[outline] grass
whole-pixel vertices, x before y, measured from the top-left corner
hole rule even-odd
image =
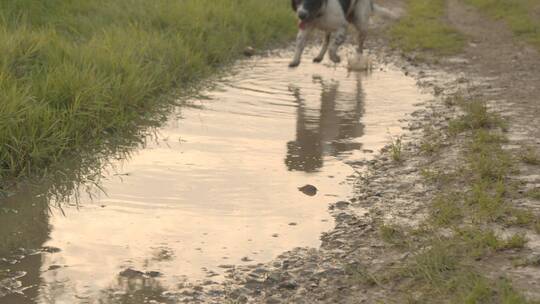
[[[399,288],[412,303],[540,303],[527,299],[512,287],[511,283],[502,273],[500,278],[491,278],[483,273],[484,262],[504,251],[518,252],[526,246],[527,239],[524,233],[517,233],[504,237],[496,233],[492,227],[497,225],[522,227],[536,229],[540,226],[538,217],[529,210],[514,208],[508,200],[513,189],[508,177],[513,172],[515,165],[510,156],[502,147],[506,140],[504,131],[507,127],[507,123],[488,110],[487,104],[481,101],[463,99],[455,104],[461,106],[464,114],[451,122],[447,131],[450,139],[458,137],[465,141],[464,148],[461,158],[464,163],[453,167],[453,172],[446,172],[440,168],[435,169],[425,168],[421,173],[427,181],[436,185],[439,190],[430,205],[426,219],[415,232],[407,233],[405,228],[384,225],[379,228],[379,235],[383,240],[391,245],[398,243],[411,253],[404,265],[394,266],[398,269],[397,280]],[[432,132],[425,132],[424,136],[429,137]]]
[[[255,0],[171,0],[61,1],[20,0],[0,2],[0,112],[0,189],[11,179],[43,173],[70,155],[76,155],[91,148],[106,146],[124,135],[125,130],[137,128],[138,120],[152,116],[170,99],[158,97],[177,88],[184,88],[210,75],[239,56],[246,46],[262,47],[287,40],[294,35],[294,23],[287,0],[267,2]]]
[[[527,196],[536,200],[540,200],[540,188],[534,188],[536,189],[532,189],[527,192]]]
[[[531,147],[526,147],[520,156],[521,161],[522,161],[527,164],[539,166],[540,164],[540,157],[539,153],[537,153],[535,149]]]
[[[398,246],[402,246],[406,240],[406,238],[400,226],[394,225],[381,225],[379,228],[379,234],[382,240],[390,244],[392,244]]]
[[[495,18],[500,19],[506,22],[514,33],[516,35],[540,49],[540,22],[538,18],[540,15],[540,3],[536,0],[465,0],[465,2],[470,4],[489,14]],[[536,14],[535,16],[534,10],[536,10]]]
[[[457,53],[463,48],[465,41],[464,37],[457,31],[447,24],[445,20],[445,0],[407,0],[407,7],[408,14],[397,23],[390,31],[394,46],[399,48],[407,52],[419,50],[420,51],[431,51],[438,55],[448,55]]]
[[[391,137],[390,149],[390,153],[392,160],[396,162],[400,162],[403,160],[402,145],[402,139],[399,135],[398,137]]]

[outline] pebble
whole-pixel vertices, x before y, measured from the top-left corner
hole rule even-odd
[[[318,190],[315,186],[308,184],[307,185],[300,187],[297,189],[306,195],[309,196],[314,196],[317,194]]]

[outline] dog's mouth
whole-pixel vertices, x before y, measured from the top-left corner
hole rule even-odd
[[[299,28],[303,30],[304,30],[307,24],[307,21],[305,20],[299,20],[298,25]]]

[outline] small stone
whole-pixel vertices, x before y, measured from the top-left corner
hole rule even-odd
[[[347,208],[350,204],[349,202],[344,201],[340,201],[336,203],[335,202],[335,207],[339,209],[343,209]]]
[[[246,256],[247,257],[244,257],[240,260],[243,262],[249,262],[253,261],[253,260]]]
[[[298,190],[305,194],[305,195],[310,196],[314,196],[317,194],[318,190],[315,186],[309,184],[298,188]]]
[[[55,247],[46,246],[41,248],[42,251],[48,253],[57,253],[61,251],[60,249]]]
[[[48,270],[51,271],[56,270],[62,268],[62,266],[58,265],[53,265],[49,266]]]
[[[250,57],[254,56],[256,52],[254,48],[250,46],[249,46],[244,49],[243,53],[246,57]]]
[[[291,226],[297,226],[297,223],[296,222],[292,222],[287,225]]]
[[[144,275],[144,273],[140,271],[132,269],[133,268],[129,268],[119,273],[120,276],[128,278],[133,278],[140,277]]]
[[[149,271],[145,273],[148,277],[153,278],[161,277],[162,275],[163,274],[157,271]]]
[[[279,234],[275,233],[271,235],[273,236],[272,237],[276,238],[279,237]]]
[[[282,289],[294,290],[295,289],[299,286],[298,285],[296,282],[292,281],[287,281],[279,284],[279,288]]]
[[[283,302],[276,297],[274,296],[267,298],[265,303],[268,304],[279,304]]]

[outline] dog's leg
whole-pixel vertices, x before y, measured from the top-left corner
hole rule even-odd
[[[326,33],[324,39],[323,45],[321,50],[318,56],[313,59],[313,62],[318,63],[319,63],[323,60],[328,48],[330,42],[331,34],[332,33]]]
[[[358,40],[357,53],[358,55],[362,55],[363,54],[365,41],[367,37],[367,31],[363,30],[364,29],[360,30],[359,28],[358,33]]]
[[[355,12],[355,17],[354,24],[358,32],[358,39],[357,54],[362,56],[364,49],[364,44],[368,34],[370,13],[372,13],[372,1],[368,0],[360,0],[357,5]]]
[[[296,51],[293,60],[290,62],[289,67],[297,67],[300,63],[302,54],[307,42],[307,39],[311,31],[310,29],[302,29],[298,32],[296,40]]]
[[[330,59],[335,63],[339,63],[342,59],[337,55],[338,49],[345,41],[347,32],[347,25],[343,25],[345,26],[340,27],[335,33],[333,40],[330,46],[329,53]]]

